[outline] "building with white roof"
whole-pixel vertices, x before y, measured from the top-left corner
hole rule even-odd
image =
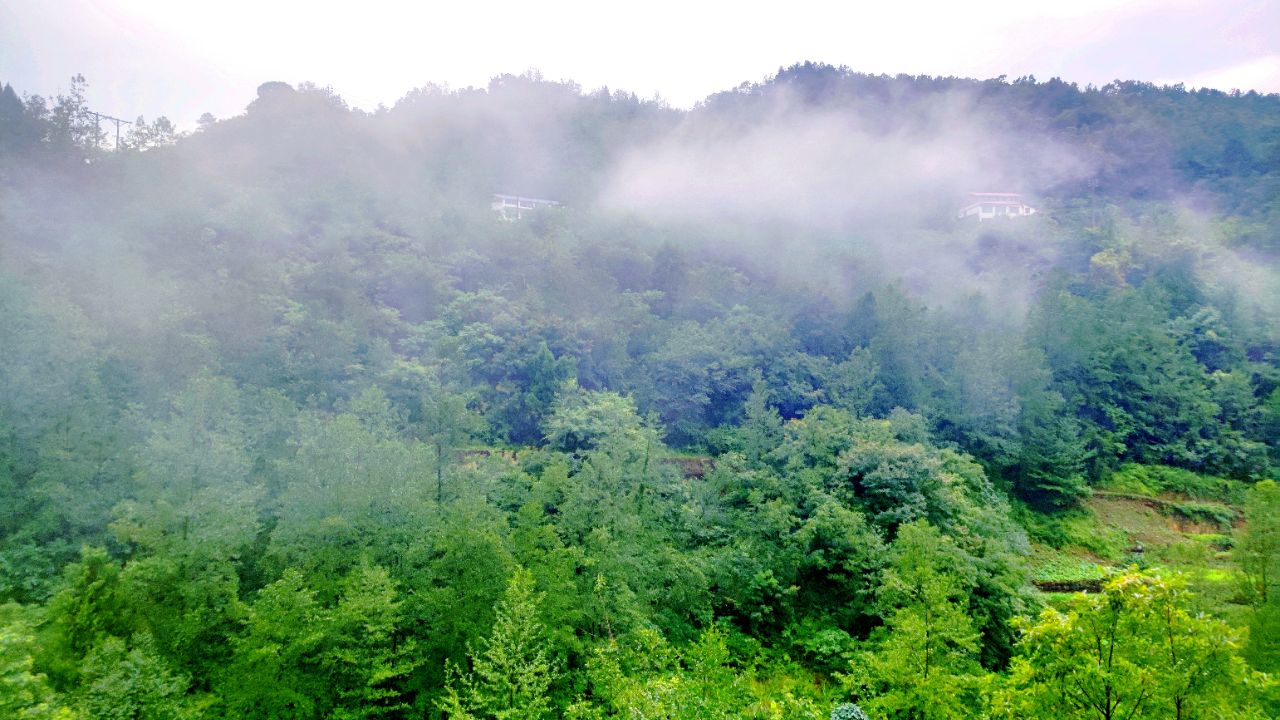
[[[986,220],[998,218],[1015,218],[1029,216],[1035,214],[1037,210],[1025,202],[1020,194],[1016,193],[996,192],[971,192],[969,204],[961,208],[957,213],[957,220],[975,216],[979,222]]]
[[[521,219],[524,215],[540,208],[561,206],[558,201],[513,195],[494,194],[491,206],[494,211],[502,215],[503,219],[514,220]]]

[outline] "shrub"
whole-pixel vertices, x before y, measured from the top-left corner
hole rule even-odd
[[[869,720],[868,716],[858,705],[851,703],[844,703],[835,707],[832,711],[830,716],[830,720]]]

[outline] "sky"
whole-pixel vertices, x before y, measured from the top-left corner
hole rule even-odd
[[[484,86],[495,75],[536,69],[549,79],[575,81],[588,90],[607,86],[688,108],[709,94],[768,77],[781,67],[808,60],[848,66],[855,71],[985,77],[1030,75],[1100,85],[1117,78],[1280,93],[1280,2],[1273,0],[1039,0],[785,2],[662,0],[626,4],[603,1],[463,2],[364,0],[358,3],[226,0],[196,3],[179,0],[6,0],[0,4],[0,82],[10,82],[18,92],[53,96],[68,89],[70,76],[81,72],[89,81],[88,101],[93,110],[127,118],[165,116],[188,128],[205,111],[222,118],[241,113],[263,81],[278,80],[329,85],[353,106],[371,110],[382,104],[390,106],[411,89],[432,83],[453,87]]]

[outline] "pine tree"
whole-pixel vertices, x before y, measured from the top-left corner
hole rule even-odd
[[[535,720],[549,716],[551,708],[550,689],[558,674],[557,664],[547,656],[542,627],[537,618],[541,595],[535,592],[532,573],[520,568],[513,574],[503,598],[497,606],[493,630],[479,651],[471,654],[472,672],[464,674],[450,668],[450,680],[440,707],[454,720],[488,719],[497,720]]]

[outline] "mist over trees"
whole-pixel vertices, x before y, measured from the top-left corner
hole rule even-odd
[[[1270,717],[1280,705],[1270,673],[1280,667],[1275,485],[1280,464],[1280,97],[1119,82],[1085,89],[1062,81],[873,76],[807,62],[710,97],[691,110],[530,74],[498,76],[485,88],[423,87],[372,113],[350,108],[330,87],[265,82],[242,114],[180,132],[167,119],[137,120],[116,143],[89,111],[83,76],[52,100],[0,88],[0,498],[0,711],[35,718],[610,717],[786,718],[1209,717]],[[1124,567],[1076,597],[1051,599],[1032,585],[1035,547],[1092,542],[1072,530],[1090,496],[1142,493],[1199,521],[1241,507],[1207,543],[1227,543],[1233,592],[1221,598],[1126,546]],[[1036,215],[981,223],[955,217],[970,192],[1022,192]],[[490,208],[495,193],[560,201],[513,221]]]

